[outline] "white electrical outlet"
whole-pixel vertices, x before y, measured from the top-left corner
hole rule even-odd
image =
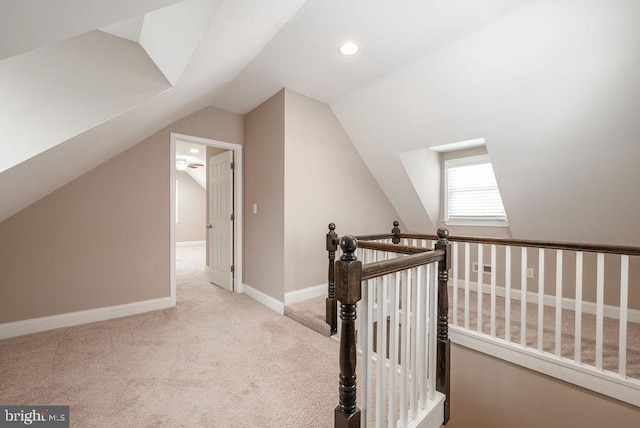
[[[253,204],[253,214],[257,214],[257,204]]]
[[[532,268],[528,268],[527,271],[527,278],[534,278],[534,269]]]

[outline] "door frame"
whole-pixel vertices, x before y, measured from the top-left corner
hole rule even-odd
[[[243,238],[242,234],[243,228],[243,160],[242,145],[233,143],[175,133],[170,133],[170,178],[169,182],[170,196],[170,296],[171,306],[176,306],[176,197],[175,191],[176,169],[176,144],[177,140],[230,150],[234,151],[234,197],[233,250],[234,264],[233,289],[235,293],[243,293]]]

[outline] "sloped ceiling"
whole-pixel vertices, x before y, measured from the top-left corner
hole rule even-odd
[[[331,105],[359,152],[408,227],[414,231],[433,230],[439,218],[439,205],[422,190],[414,187],[402,165],[400,154],[458,141],[485,138],[501,190],[514,237],[640,245],[638,187],[640,88],[640,31],[635,21],[640,14],[640,4],[634,0],[426,0],[422,1],[360,0],[345,1],[309,0],[247,0],[125,1],[71,0],[64,2],[3,1],[0,16],[0,125],[5,132],[0,143],[0,221],[179,118],[210,105],[245,114],[285,86]],[[337,54],[338,44],[349,38],[361,44],[361,53],[348,59]],[[26,70],[19,62],[25,61],[44,73]],[[430,172],[413,176],[427,181],[437,175]],[[94,70],[87,77],[79,69]],[[194,33],[183,29],[193,23]]]
[[[0,62],[0,122],[5,133],[0,141],[3,162],[0,171],[0,221],[174,121],[209,105],[218,92],[244,68],[274,35],[296,12],[302,4],[302,0],[274,1],[238,0],[223,2],[212,0],[206,3],[217,10],[176,82],[172,85],[141,46],[133,42],[102,32],[84,33],[62,40],[68,33],[44,33],[30,39],[32,43],[18,43],[19,48],[5,48],[2,52],[22,52],[38,41],[40,47]],[[47,68],[39,75],[41,92],[34,95],[36,101],[43,100],[49,103],[48,108],[42,107],[29,96],[14,93],[22,81],[25,91],[34,92],[29,83],[38,79],[25,77],[21,67],[10,68],[14,62],[21,62],[24,54],[35,63],[43,60],[47,52],[57,49],[68,50],[73,43],[85,44],[88,39],[110,43],[98,49],[91,61],[83,58],[97,69],[104,67],[117,69],[119,73],[106,75],[119,89],[111,91],[90,72],[75,79],[66,78],[71,85],[87,83],[89,94],[75,86],[69,91],[61,91],[58,79],[46,79]],[[66,10],[65,20],[88,21],[69,25],[77,31],[107,27],[115,22],[99,18],[101,7],[75,9],[75,1],[55,5]],[[37,1],[23,7],[10,3],[7,10],[27,28],[37,27],[46,15]],[[151,10],[151,4],[167,6],[178,2],[139,2],[148,5],[146,9],[127,5],[134,2],[111,2],[109,7],[122,8],[123,13],[103,15],[130,20],[134,13],[143,14]],[[53,62],[53,73],[74,73],[78,63],[74,60],[70,62]],[[115,56],[138,51],[135,57],[136,65],[129,67]],[[13,45],[11,32],[5,38],[4,29],[0,28],[0,44]],[[23,124],[23,129],[41,138],[27,138],[18,131],[8,132]],[[180,26],[167,25],[163,30],[165,35],[183,31]],[[21,103],[27,104],[18,117],[9,115]],[[106,106],[103,111],[93,107],[95,103]],[[138,84],[127,87],[127,82],[137,80]],[[140,64],[147,64],[144,77]],[[5,74],[1,73],[3,66],[11,70]]]
[[[363,157],[408,227],[417,230],[425,229],[424,210],[415,193],[405,191],[412,186],[399,160],[399,153],[442,144],[484,137],[492,160],[513,235],[517,238],[640,245],[640,230],[637,226],[640,210],[638,165],[640,161],[639,123],[640,111],[640,30],[634,17],[640,16],[640,3],[630,0],[602,1],[568,1],[533,2],[459,40],[337,100],[332,106]]]

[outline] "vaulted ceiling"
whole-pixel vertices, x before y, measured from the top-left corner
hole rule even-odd
[[[640,244],[637,164],[640,160],[640,81],[640,32],[634,18],[640,15],[640,4],[634,0],[347,0],[137,0],[43,2],[35,0],[5,0],[0,7],[0,180],[0,221],[172,122],[209,105],[245,114],[284,86],[329,104],[406,225],[413,230],[431,230],[438,224],[438,203],[425,203],[401,158],[407,153],[442,144],[484,137],[503,196],[513,236],[525,238]],[[336,47],[346,39],[357,41],[362,49],[355,57],[341,57]]]

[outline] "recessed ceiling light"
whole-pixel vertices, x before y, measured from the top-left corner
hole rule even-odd
[[[348,56],[356,54],[359,50],[360,48],[355,42],[349,41],[340,45],[339,50],[340,53]]]
[[[199,153],[199,149],[195,148],[192,148],[191,147],[190,152],[195,154]]]

